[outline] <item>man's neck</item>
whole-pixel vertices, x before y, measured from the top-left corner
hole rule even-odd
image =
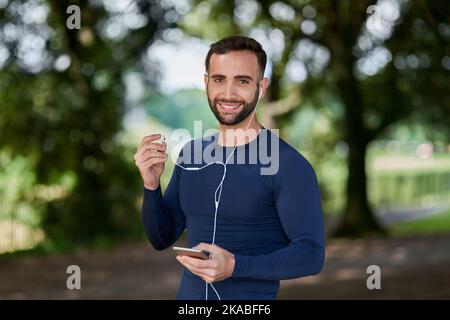
[[[245,119],[236,125],[227,125],[219,124],[219,133],[218,144],[222,146],[232,147],[238,145],[243,145],[248,143],[255,139],[258,135],[262,127],[256,118],[256,114],[252,119],[249,125],[248,124],[251,114]]]

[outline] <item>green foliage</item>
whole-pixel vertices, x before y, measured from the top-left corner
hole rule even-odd
[[[205,92],[198,90],[181,90],[171,95],[155,94],[151,95],[146,99],[145,108],[147,114],[155,118],[164,125],[174,129],[179,128],[186,128],[193,134],[192,128],[194,121],[202,121],[202,125],[204,130],[217,127],[217,121],[214,116],[209,107],[205,93]]]
[[[12,55],[0,72],[0,143],[2,150],[8,150],[12,163],[8,168],[16,171],[14,164],[20,165],[25,157],[27,168],[20,180],[22,190],[5,189],[0,192],[11,192],[23,198],[15,199],[16,208],[20,213],[22,204],[27,208],[33,208],[28,215],[20,214],[28,223],[37,224],[43,228],[47,237],[46,244],[49,248],[68,247],[80,244],[102,244],[110,238],[131,238],[142,235],[138,197],[141,192],[141,183],[132,158],[135,150],[127,149],[118,142],[117,135],[121,130],[126,106],[123,81],[124,74],[140,67],[140,54],[153,40],[158,26],[162,28],[168,25],[164,19],[165,9],[153,2],[135,1],[137,8],[146,18],[144,26],[126,31],[127,41],[105,36],[104,25],[114,15],[97,2],[78,2],[82,15],[82,27],[79,31],[66,29],[66,8],[73,3],[69,1],[46,1],[40,2],[48,8],[49,15],[44,23],[28,24],[21,15],[31,8],[3,13],[13,6],[35,5],[39,2],[28,4],[18,0],[10,2],[0,15],[0,28],[10,23],[19,30],[19,39],[5,43]],[[62,70],[43,64],[41,69],[25,68],[17,50],[21,37],[28,36],[40,37],[46,41],[45,50],[49,58],[65,55],[70,59],[69,68]],[[63,185],[68,183],[70,187],[59,197],[38,201],[31,198],[24,199],[22,195],[54,185]],[[31,222],[30,216],[39,217]],[[53,31],[46,34],[46,27]],[[31,177],[25,179],[27,171]]]
[[[9,153],[5,152],[0,152],[0,199],[2,199],[2,205],[0,213],[0,221],[14,221],[35,227],[40,225],[40,215],[35,213],[42,209],[42,201],[39,201],[33,191],[36,178],[26,158],[20,157],[13,159]]]
[[[432,234],[439,233],[450,233],[450,211],[446,211],[439,214],[434,215],[429,217],[417,220],[406,222],[394,224],[391,228],[393,234],[398,235],[406,236],[407,235]]]
[[[126,106],[123,77],[127,72],[140,70],[150,80],[156,75],[140,62],[140,58],[159,32],[171,25],[164,19],[168,4],[164,2],[138,0],[134,1],[147,23],[142,27],[128,30],[122,37],[108,38],[101,29],[113,14],[95,1],[76,1],[82,11],[82,30],[68,30],[65,25],[66,9],[73,1],[42,1],[49,7],[49,15],[45,23],[51,32],[44,45],[50,58],[67,54],[71,64],[66,70],[57,70],[49,64],[37,72],[24,68],[18,61],[19,41],[0,41],[12,54],[0,71],[0,196],[14,206],[0,212],[0,217],[14,213],[21,222],[34,226],[42,226],[48,237],[47,248],[67,248],[76,243],[105,245],[111,237],[125,237],[142,234],[138,210],[141,182],[132,160],[133,148],[126,147],[118,141]],[[449,2],[445,0],[427,1],[402,1],[401,17],[389,37],[374,44],[388,48],[392,59],[374,75],[363,75],[354,73],[359,59],[371,53],[355,50],[367,19],[367,7],[376,1],[283,1],[284,6],[293,10],[294,16],[286,20],[275,13],[273,8],[281,5],[279,1],[252,2],[256,9],[251,16],[240,17],[236,14],[246,1],[196,1],[179,25],[190,34],[213,41],[232,34],[247,34],[257,31],[270,42],[277,34],[282,35],[283,47],[273,43],[274,54],[269,56],[273,71],[267,101],[277,101],[302,86],[302,102],[275,118],[285,137],[312,160],[319,172],[331,172],[340,180],[347,170],[334,170],[336,166],[344,165],[346,153],[338,150],[343,146],[351,150],[377,138],[396,134],[389,131],[395,124],[428,123],[442,140],[448,139],[449,99],[448,81],[449,69],[443,67],[443,58],[448,58],[449,22]],[[215,127],[215,122],[203,92],[186,90],[169,97],[151,94],[146,102],[146,112],[171,128],[191,128],[194,120],[203,120],[204,127]],[[20,16],[7,11],[11,5],[24,5],[28,1],[12,0],[5,9],[0,9],[0,28],[13,23],[22,35],[45,31],[41,25],[26,24]],[[317,68],[312,58],[295,53],[298,45],[306,39],[316,51],[323,50],[331,55],[322,68]],[[307,81],[288,85],[286,69],[290,61],[302,62],[308,73]],[[300,29],[306,19],[315,21],[317,31],[308,35]],[[58,197],[41,196],[51,187],[62,189]],[[304,8],[314,9],[314,17],[304,17]],[[359,170],[351,184],[363,179]],[[419,60],[418,68],[406,62]],[[363,193],[355,203],[365,203]],[[364,207],[360,214],[371,214]],[[337,155],[329,151],[335,148],[339,151]],[[348,163],[347,171],[353,168]]]

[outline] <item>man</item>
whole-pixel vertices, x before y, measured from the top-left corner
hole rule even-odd
[[[155,249],[162,250],[171,246],[186,228],[188,246],[210,252],[210,260],[203,260],[185,256],[177,256],[178,261],[185,267],[177,299],[276,299],[280,280],[302,277],[319,273],[324,263],[324,244],[323,221],[318,183],[313,169],[306,159],[284,141],[261,126],[253,112],[260,97],[264,95],[268,85],[268,79],[264,77],[266,55],[260,44],[252,38],[233,36],[212,44],[206,58],[204,80],[209,104],[219,123],[219,133],[211,137],[192,141],[183,148],[179,159],[192,159],[194,143],[200,143],[200,151],[212,146],[220,162],[203,161],[190,167],[203,167],[201,171],[182,170],[189,165],[177,165],[163,196],[159,181],[167,157],[165,143],[155,143],[161,136],[157,134],[144,137],[134,157],[144,183],[144,196],[142,208],[142,218],[148,238]],[[262,162],[238,164],[226,162],[241,151],[249,150],[251,146],[271,149],[271,155],[278,156],[279,168],[271,174],[261,175]],[[263,131],[269,134],[271,143],[261,138]]]

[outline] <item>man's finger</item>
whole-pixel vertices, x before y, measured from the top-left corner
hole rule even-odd
[[[167,159],[167,157],[162,157],[160,158],[151,158],[141,163],[140,167],[141,167],[145,169],[151,167],[153,165],[158,163],[162,163],[166,161]]]
[[[167,157],[168,155],[167,153],[163,152],[156,151],[152,150],[148,150],[145,152],[141,153],[140,157],[138,157],[138,159],[142,159],[144,161],[150,158]]]
[[[138,152],[145,152],[149,150],[161,151],[161,152],[165,151],[166,147],[166,144],[164,143],[155,143],[147,142],[149,143],[145,143]]]
[[[146,141],[147,142],[143,142],[138,148],[137,152],[141,152],[147,150],[147,149],[154,150],[159,150],[164,151],[167,145],[165,142],[157,143]]]
[[[199,243],[197,246],[193,247],[193,248],[210,252],[211,253],[215,253],[219,251],[217,250],[221,248],[217,246],[205,243]]]
[[[199,269],[193,266],[186,261],[184,260],[182,256],[176,256],[177,259],[181,264],[192,272],[200,276],[201,274],[203,277],[203,271],[201,271],[205,269]]]
[[[145,136],[141,141],[140,146],[139,144],[138,150],[140,150],[143,145],[147,142],[149,142],[157,140],[162,137],[161,136],[160,134],[150,134],[152,135]]]
[[[178,256],[177,255],[177,260],[184,266],[188,269],[193,273],[203,278],[203,277],[207,277],[211,278],[214,277],[217,271],[215,269],[207,268],[198,268],[186,261],[185,262],[185,258],[181,258]]]
[[[184,261],[197,268],[216,268],[217,266],[217,261],[215,260],[202,260],[197,258],[193,258],[188,256],[184,256],[182,257],[183,261]]]
[[[147,153],[142,155],[138,155],[135,159],[136,163],[138,164],[143,163],[148,160],[154,158],[168,158],[168,154],[161,152],[156,152],[154,153]]]
[[[149,143],[144,143],[136,153],[137,155],[142,154],[149,151],[154,152],[165,152],[166,150],[167,145],[164,143],[153,143],[147,142]]]
[[[187,261],[186,257],[182,257],[181,261],[182,261],[185,266],[192,271],[194,271],[203,275],[210,277],[215,277],[218,271],[217,272],[217,262],[213,262],[216,264],[216,266],[206,267],[196,267],[193,263],[192,265],[192,261]]]
[[[137,152],[134,156],[134,160],[137,161],[144,161],[152,157],[153,157],[153,155],[159,156],[163,156],[166,154],[164,149],[161,151],[153,149],[144,150],[144,149],[142,150]]]

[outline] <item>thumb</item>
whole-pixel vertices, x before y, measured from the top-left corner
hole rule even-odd
[[[217,247],[218,246],[205,243],[201,243],[196,246],[193,248],[197,249],[210,252],[211,253],[213,253],[217,251]]]

